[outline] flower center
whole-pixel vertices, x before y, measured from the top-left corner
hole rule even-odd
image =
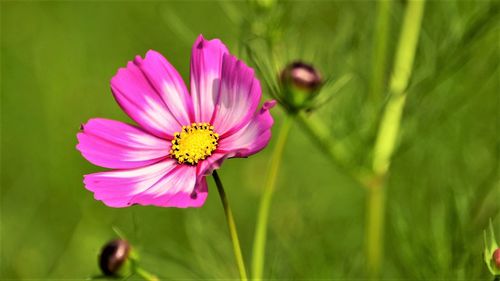
[[[186,163],[192,165],[198,164],[199,160],[203,160],[207,157],[211,155],[213,151],[217,148],[219,136],[218,134],[214,132],[214,127],[207,123],[193,123],[188,126],[183,126],[181,132],[176,132],[172,141],[172,147],[170,151],[171,156],[177,159],[178,163],[181,164]]]

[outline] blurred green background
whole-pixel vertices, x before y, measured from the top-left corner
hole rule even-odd
[[[104,117],[130,122],[115,102],[109,90],[109,79],[135,55],[154,49],[164,54],[188,82],[191,45],[198,34],[223,40],[232,52],[246,59],[241,47],[247,24],[258,29],[260,18],[253,18],[255,7],[245,2],[177,1],[154,2],[114,1],[1,1],[1,132],[0,279],[83,279],[98,274],[97,255],[102,244],[116,236],[113,227],[120,229],[139,250],[145,268],[165,279],[184,279],[235,278],[237,273],[221,205],[210,178],[210,197],[201,209],[168,209],[136,206],[124,209],[107,208],[83,188],[82,175],[101,170],[84,160],[75,148],[79,125],[93,117]],[[492,280],[482,261],[482,234],[490,217],[500,234],[498,214],[500,198],[499,172],[499,68],[499,1],[432,1],[427,3],[403,120],[400,144],[394,155],[387,191],[385,242],[382,276],[389,279]],[[365,191],[335,167],[296,125],[287,143],[271,213],[265,273],[267,277],[283,279],[358,279],[364,277],[364,247]],[[297,1],[280,4],[290,59],[306,59],[316,64],[324,75],[336,79],[348,73],[354,78],[316,113],[329,127],[333,138],[349,144],[353,165],[364,165],[374,141],[365,131],[377,121],[373,117],[383,103],[368,99],[375,35],[376,1]],[[220,172],[234,212],[246,261],[250,260],[257,208],[274,140],[268,148],[251,158],[227,160]],[[390,67],[398,36],[405,2],[395,1],[390,13],[391,23],[388,63]],[[278,132],[284,112],[278,108],[272,111],[277,122],[272,132]]]

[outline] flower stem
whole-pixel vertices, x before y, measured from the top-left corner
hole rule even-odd
[[[265,257],[265,251],[267,232],[267,227],[271,202],[276,186],[277,178],[286,140],[293,123],[293,116],[289,115],[286,115],[279,133],[277,140],[271,159],[269,170],[265,184],[264,190],[261,199],[257,220],[253,246],[252,261],[252,278],[255,280],[261,280],[263,276],[263,272]]]
[[[370,95],[373,101],[379,101],[382,97],[385,88],[387,61],[389,36],[390,24],[390,13],[392,4],[392,0],[379,0],[377,3],[377,18],[375,36],[375,46],[373,56],[372,78],[371,80]]]
[[[382,181],[384,179],[374,180],[373,184],[369,185],[368,188],[366,214],[365,250],[367,259],[367,271],[370,277],[377,278],[379,274],[380,269],[383,245],[384,225],[385,201],[385,189]]]
[[[234,253],[241,280],[244,281],[248,280],[243,257],[241,249],[237,231],[236,226],[232,212],[224,190],[223,185],[215,169],[212,174],[217,187],[222,204],[224,209],[225,215],[229,230],[233,246]]]
[[[135,269],[135,273],[142,277],[144,280],[149,281],[159,281],[159,278],[143,269],[139,267],[136,267]]]
[[[389,169],[392,155],[395,149],[404,107],[406,99],[406,91],[411,74],[419,36],[424,9],[425,1],[421,0],[413,0],[408,2],[405,12],[403,24],[401,30],[389,88],[389,99],[386,105],[380,124],[374,148],[372,167],[374,174],[373,180],[366,186],[369,190],[367,201],[367,222],[366,245],[367,265],[369,274],[374,278],[378,277],[380,269],[383,245],[383,235],[385,200],[385,178]]]

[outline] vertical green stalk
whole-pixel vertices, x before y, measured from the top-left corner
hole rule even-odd
[[[383,246],[385,202],[385,189],[382,183],[383,179],[378,179],[373,182],[368,184],[366,223],[365,245],[365,249],[367,261],[367,271],[370,277],[375,278],[379,276],[381,262],[381,258],[383,254]]]
[[[245,266],[243,257],[237,232],[236,226],[232,212],[228,201],[221,181],[215,169],[212,174],[217,187],[222,204],[224,209],[225,215],[229,230],[233,246],[234,253],[241,280],[243,281],[247,281],[248,279]]]
[[[392,5],[392,0],[379,0],[377,4],[377,19],[375,33],[375,45],[372,63],[372,71],[371,88],[370,93],[372,100],[376,101],[380,100],[384,91],[384,83],[386,79],[387,60],[388,52],[387,48],[389,40],[388,36],[390,32],[390,13]]]
[[[265,251],[267,232],[267,227],[271,202],[276,186],[276,182],[286,141],[293,122],[293,116],[286,115],[278,136],[277,142],[274,148],[268,173],[260,203],[255,232],[252,257],[252,279],[257,280],[261,280],[263,277],[263,272],[265,257]]]
[[[405,12],[403,24],[401,30],[389,88],[389,92],[390,96],[381,120],[374,148],[374,152],[372,166],[374,173],[374,179],[367,187],[369,190],[367,201],[366,251],[368,271],[373,278],[379,275],[383,245],[384,212],[385,200],[385,178],[390,166],[392,155],[396,145],[397,138],[399,134],[401,119],[406,99],[406,91],[409,79],[411,74],[419,36],[425,3],[423,0],[413,0],[408,2]]]
[[[390,98],[386,106],[384,114],[381,121],[374,151],[373,170],[378,174],[385,174],[390,164],[390,158],[392,155],[399,130],[400,121],[406,98],[406,90],[411,73],[419,35],[424,7],[425,2],[422,0],[413,0],[408,2],[401,32],[389,87]]]

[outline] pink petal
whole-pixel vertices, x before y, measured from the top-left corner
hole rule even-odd
[[[126,68],[119,69],[117,73],[111,80],[111,85],[112,91],[118,103],[127,114],[142,127],[149,132],[161,138],[171,138],[175,132],[179,131],[181,127],[189,118],[190,105],[187,96],[187,92],[179,75],[171,65],[157,53],[149,51],[144,60],[139,56],[132,62],[128,63]]]
[[[169,110],[176,119],[183,125],[192,123],[191,120],[194,120],[194,115],[191,98],[183,80],[176,70],[161,54],[153,50],[147,52],[144,61],[139,58],[135,61],[139,61],[138,66],[159,94]]]
[[[212,174],[213,170],[219,169],[219,168],[224,160],[231,157],[235,155],[236,154],[231,152],[227,153],[221,153],[215,152],[210,156],[198,164],[197,174],[200,176],[207,176],[211,174]]]
[[[216,39],[208,41],[204,39],[202,35],[200,35],[195,42],[192,49],[191,66],[191,91],[196,122],[210,122],[213,114],[215,101],[219,92],[219,82],[220,84],[223,55],[228,52],[227,48],[220,40]]]
[[[152,186],[176,167],[177,163],[171,159],[166,160],[144,167],[134,169],[109,171],[90,174],[84,176],[84,183],[86,188],[94,193],[94,199],[103,201],[107,205],[111,207],[126,207],[133,204],[132,199],[136,195],[140,194]]]
[[[271,136],[271,127],[274,121],[269,111],[277,102],[273,100],[264,103],[263,107],[254,115],[248,124],[230,136],[220,139],[216,153],[224,153],[230,155],[229,157],[247,157],[260,151],[268,144]]]
[[[176,161],[172,159],[167,159],[158,163],[148,166],[140,168],[127,170],[117,170],[86,175],[84,181],[86,188],[93,192],[96,200],[100,200],[110,207],[126,207],[133,204],[148,205],[154,205],[164,207],[198,207],[202,206],[207,196],[206,181],[199,180],[197,186],[196,168],[185,165],[178,165]]]
[[[248,123],[254,114],[258,106],[261,96],[261,88],[260,83],[255,77],[253,69],[252,69],[230,54],[225,54],[223,58],[222,70],[222,74],[218,98],[215,108],[212,124],[219,135],[223,137],[237,131]]]
[[[196,167],[185,165],[177,165],[173,170],[152,186],[140,194],[139,194],[130,200],[134,203],[142,205],[152,205],[164,207],[177,207],[181,208],[190,207],[199,207],[203,205],[207,196],[207,188],[203,186],[203,181],[200,181],[199,186],[196,185],[197,180]]]
[[[166,140],[160,139],[134,126],[117,121],[106,119],[95,118],[90,120],[84,125],[81,132],[76,135],[79,141],[77,148],[87,160],[93,164],[107,168],[124,169],[135,168],[148,165],[159,161],[163,158],[168,156],[170,147],[170,143]]]

